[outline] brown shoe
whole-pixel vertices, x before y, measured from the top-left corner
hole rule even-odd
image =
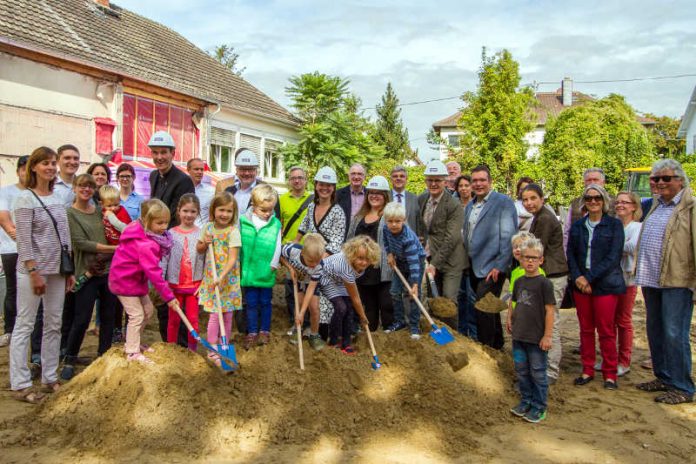
[[[249,350],[250,348],[256,344],[256,339],[257,341],[258,335],[256,334],[248,334],[245,338],[243,343],[243,347],[245,350]]]
[[[642,368],[652,370],[653,368],[653,364],[651,358],[648,358],[641,363],[641,366]]]
[[[270,334],[269,332],[265,332],[261,331],[259,336],[258,343],[260,345],[265,345],[269,343],[270,341]]]

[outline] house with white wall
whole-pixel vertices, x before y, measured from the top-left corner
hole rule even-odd
[[[546,125],[549,118],[558,116],[564,110],[581,105],[588,101],[594,100],[593,96],[573,90],[573,82],[571,78],[565,77],[561,83],[561,87],[554,92],[535,92],[535,103],[533,107],[534,121],[534,128],[523,137],[528,143],[527,158],[531,159],[537,155],[540,147],[543,142],[546,131]],[[462,128],[457,125],[461,115],[460,111],[432,124],[433,130],[440,136],[441,142],[439,148],[439,154],[441,159],[449,158],[459,146],[459,138],[463,133]],[[645,127],[650,127],[656,124],[654,120],[641,116],[637,116],[637,120]]]
[[[234,174],[233,155],[236,149],[243,147],[253,150],[261,162],[260,175],[276,185],[284,185],[284,168],[277,149],[284,143],[295,142],[299,121],[287,110],[242,78],[236,75],[175,31],[104,0],[3,0],[0,7],[0,186],[14,181],[16,158],[42,145],[55,148],[68,142],[80,148],[83,165],[113,157],[134,163],[142,171],[152,167],[147,143],[151,134],[158,130],[169,130],[177,144],[175,162],[180,167],[193,157],[203,158],[211,167],[213,180]],[[138,192],[147,194],[145,181],[137,184]]]
[[[686,154],[691,154],[696,153],[696,85],[692,92],[683,116],[677,133],[677,137],[686,141]]]

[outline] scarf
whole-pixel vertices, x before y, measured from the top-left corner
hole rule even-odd
[[[163,234],[159,235],[145,229],[146,236],[156,242],[160,247],[162,254],[162,259],[168,256],[170,252],[173,245],[173,240],[171,235],[169,231],[165,231]]]

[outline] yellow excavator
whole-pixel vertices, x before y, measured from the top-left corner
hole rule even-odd
[[[649,178],[651,170],[651,167],[639,167],[635,168],[630,168],[625,170],[626,176],[626,180],[625,189],[628,191],[637,193],[642,198],[651,197],[651,194]]]

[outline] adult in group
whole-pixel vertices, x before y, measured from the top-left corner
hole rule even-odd
[[[512,258],[511,238],[517,232],[517,214],[513,201],[508,197],[492,189],[492,179],[488,167],[481,165],[473,169],[471,175],[471,185],[475,196],[465,209],[463,234],[470,263],[469,275],[471,286],[477,301],[489,293],[499,297],[501,293],[506,276],[509,272]],[[500,315],[488,313],[476,310],[477,336],[480,342],[496,349],[502,349],[504,341]]]
[[[461,174],[461,167],[459,163],[455,161],[451,161],[446,163],[447,175],[447,183],[446,187],[449,192],[455,196],[459,195],[458,194],[457,189],[457,180]]]
[[[516,187],[516,196],[515,205],[518,216],[518,229],[521,231],[529,231],[531,226],[533,215],[524,207],[522,199],[522,192],[527,185],[534,183],[533,179],[529,177],[523,177],[518,180]]]
[[[391,170],[390,176],[392,184],[391,197],[393,201],[403,205],[406,211],[406,221],[408,225],[416,234],[419,238],[423,239],[424,235],[424,227],[420,213],[417,195],[406,190],[406,186],[408,181],[408,174],[404,166],[398,165]]]
[[[475,294],[471,287],[469,276],[469,271],[467,268],[462,276],[458,298],[458,332],[476,341],[477,339],[476,312],[474,307],[475,301]],[[467,175],[460,175],[455,182],[456,190],[454,197],[459,199],[461,207],[465,211],[466,207],[472,199],[471,176]]]
[[[564,246],[567,246],[569,232],[572,224],[582,218],[587,212],[584,208],[584,201],[582,195],[573,199],[568,209],[567,216],[564,223]],[[605,175],[603,169],[596,167],[586,169],[583,173],[583,181],[584,187],[591,185],[605,186]],[[614,213],[614,199],[610,196],[610,201],[608,207],[608,214],[613,215]]]
[[[626,290],[624,294],[619,295],[615,318],[618,343],[618,361],[617,376],[621,377],[630,371],[633,337],[632,315],[637,289],[635,282],[635,253],[641,229],[640,220],[642,216],[641,199],[635,192],[621,191],[616,197],[615,208],[616,216],[623,224],[625,237],[621,264]],[[601,365],[596,364],[595,369],[600,371]]]
[[[446,185],[447,171],[445,166],[440,160],[432,160],[426,165],[424,173],[426,186],[428,190],[418,198],[421,215],[426,231],[426,252],[429,257],[429,264],[425,271],[434,276],[442,295],[456,303],[458,298],[462,273],[467,266],[466,256],[461,235],[461,229],[464,213],[458,201],[446,191]]]
[[[25,190],[26,174],[26,165],[30,156],[24,155],[18,158],[16,170],[18,182],[0,189],[0,226],[2,230],[0,234],[0,255],[5,276],[6,292],[3,305],[4,321],[4,335],[0,336],[0,347],[9,346],[17,314],[17,255],[15,215],[16,202],[21,192]],[[31,353],[32,365],[40,367],[40,355],[42,324],[42,309],[39,309],[34,329],[31,336]]]
[[[70,326],[65,351],[65,358],[61,376],[62,380],[70,380],[74,375],[80,349],[91,319],[95,303],[99,298],[100,329],[99,334],[98,355],[102,355],[111,347],[114,328],[114,319],[117,299],[108,289],[108,275],[109,265],[116,246],[108,245],[105,236],[101,209],[90,201],[97,186],[96,182],[90,174],[77,175],[74,183],[75,201],[67,211],[73,250],[76,276],[81,276],[88,272],[92,275],[75,293],[75,311]]]
[[[187,163],[187,171],[193,182],[196,196],[198,197],[200,205],[200,212],[198,217],[195,222],[197,227],[202,228],[209,220],[209,214],[210,204],[215,194],[215,189],[210,185],[202,182],[205,172],[205,162],[199,158],[192,158]]]
[[[279,196],[280,219],[282,226],[281,238],[283,244],[293,241],[297,235],[301,223],[306,215],[309,206],[314,198],[312,194],[306,190],[307,182],[307,178],[305,170],[301,167],[297,166],[293,166],[288,171],[288,191]],[[291,326],[293,325],[295,307],[293,295],[293,285],[292,281],[289,277],[285,279],[285,293],[287,305],[289,321]]]
[[[78,148],[71,144],[66,144],[59,147],[57,151],[58,157],[58,172],[53,190],[53,194],[57,196],[66,208],[70,207],[74,199],[74,192],[72,186],[76,176],[76,173],[80,166],[80,154]]]
[[[158,131],[153,134],[148,143],[150,150],[152,159],[156,169],[151,172],[149,179],[151,190],[151,198],[155,198],[163,201],[172,212],[176,210],[180,197],[186,193],[195,193],[193,182],[190,177],[173,165],[173,160],[176,147],[173,139],[169,133],[165,131]],[[171,214],[169,228],[178,224],[177,214]]]
[[[41,399],[41,394],[32,389],[31,375],[27,363],[29,338],[33,329],[39,304],[43,300],[44,314],[41,360],[42,370],[42,382],[49,391],[59,390],[57,371],[59,359],[61,317],[64,296],[74,283],[74,277],[61,275],[61,257],[64,250],[70,252],[71,241],[66,211],[61,199],[53,193],[57,167],[57,154],[51,148],[41,147],[33,151],[27,163],[26,190],[22,191],[17,199],[15,212],[17,236],[24,238],[17,242],[18,253],[17,276],[17,316],[10,347],[10,382],[17,399],[34,403]]]
[[[456,180],[455,184],[456,192],[456,196],[460,201],[462,207],[464,210],[472,198],[471,176],[467,175],[460,175]]]
[[[575,385],[584,385],[590,382],[594,377],[596,331],[599,337],[599,344],[602,357],[602,371],[605,389],[617,389],[617,356],[615,314],[619,297],[626,289],[620,265],[624,246],[624,232],[622,222],[608,215],[609,207],[609,196],[602,186],[591,184],[584,189],[583,200],[587,215],[574,223],[571,227],[567,250],[567,259],[573,285],[573,293],[580,329],[580,348],[583,374],[575,379]]]
[[[392,277],[392,271],[387,262],[386,253],[381,253],[379,265],[375,266],[370,265],[356,281],[361,300],[369,323],[369,330],[376,331],[380,325],[384,329],[393,328],[394,316],[392,301],[390,290]],[[368,236],[378,243],[380,249],[384,249],[382,229],[386,226],[383,217],[384,208],[390,200],[390,187],[388,181],[382,176],[375,176],[368,181],[366,188],[367,200],[351,222],[347,236],[347,240],[360,235]],[[404,326],[403,322],[399,322]]]
[[[116,174],[120,189],[120,203],[127,211],[132,220],[140,218],[141,210],[140,212],[141,204],[144,200],[143,196],[135,192],[134,187],[134,183],[136,176],[135,169],[129,163],[121,163],[117,169]]]
[[[336,193],[336,201],[343,210],[345,218],[345,229],[347,233],[350,222],[355,216],[361,208],[366,199],[365,190],[363,185],[366,177],[366,170],[360,163],[354,163],[349,170],[349,185],[339,189]]]
[[[94,192],[93,198],[97,205],[99,203],[99,195],[98,191],[102,186],[107,185],[111,183],[111,171],[106,163],[92,163],[88,168],[86,173],[91,175],[96,185]],[[76,194],[75,190],[73,194]]]
[[[637,385],[639,389],[651,392],[662,392],[654,401],[670,404],[677,404],[693,401],[694,383],[691,377],[692,363],[690,341],[690,328],[693,310],[693,290],[696,286],[696,205],[688,179],[680,163],[672,159],[664,159],[652,164],[650,182],[655,184],[658,194],[643,224],[637,252],[636,285],[641,286],[646,306],[646,328],[653,365],[654,380]]]
[[[563,245],[563,233],[562,226],[557,218],[550,208],[546,207],[542,187],[530,182],[521,191],[519,195],[527,212],[531,215],[529,231],[543,244],[543,260],[541,267],[553,285],[555,304],[555,311],[552,338],[552,346],[548,353],[547,373],[549,383],[554,384],[559,376],[562,353],[561,344],[561,317],[559,309],[568,284],[568,277],[569,271]]]
[[[236,178],[233,184],[224,189],[233,195],[237,203],[240,216],[246,212],[250,205],[251,197],[251,192],[255,186],[261,183],[265,183],[261,179],[257,177],[259,162],[254,152],[247,148],[239,148],[235,154],[235,160]],[[277,204],[275,214],[279,215]]]

